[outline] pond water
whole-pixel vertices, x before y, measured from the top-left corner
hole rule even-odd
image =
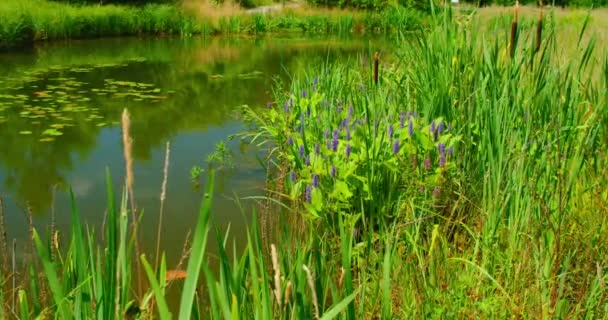
[[[119,121],[124,107],[131,113],[131,134],[133,139],[135,194],[137,207],[145,210],[140,229],[141,243],[145,252],[153,253],[155,245],[166,142],[170,142],[170,158],[162,246],[167,252],[168,264],[174,264],[180,258],[185,237],[196,221],[202,193],[191,180],[190,171],[193,166],[206,167],[207,155],[213,152],[217,143],[243,128],[236,116],[240,106],[245,104],[262,108],[271,100],[271,89],[276,78],[288,82],[291,75],[297,75],[304,67],[386,48],[386,42],[371,39],[301,38],[271,36],[262,38],[124,39],[108,39],[46,44],[25,52],[0,55],[0,194],[3,198],[9,241],[16,239],[19,248],[29,247],[27,208],[31,210],[35,227],[39,230],[47,230],[52,221],[66,242],[70,223],[69,186],[73,191],[83,221],[95,228],[102,226],[106,204],[106,167],[111,175],[118,195],[124,176],[124,159]],[[219,173],[212,221],[221,227],[230,225],[237,242],[244,236],[248,212],[239,208],[232,198],[263,194],[265,175],[256,158],[257,151],[243,145],[236,139],[227,144],[234,157],[235,169]],[[199,182],[204,184],[204,172]]]

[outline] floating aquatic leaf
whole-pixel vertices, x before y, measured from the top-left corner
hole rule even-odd
[[[30,131],[24,131],[26,130],[18,132],[22,135],[30,135],[33,133]]]
[[[97,127],[103,127],[107,125],[106,123],[99,123],[98,122]]]
[[[56,129],[52,128],[51,129],[47,129],[41,134],[43,135],[56,136],[60,136],[64,134]]]
[[[51,137],[43,137],[45,138],[40,138],[39,141],[42,142],[51,142],[55,140],[55,138]]]

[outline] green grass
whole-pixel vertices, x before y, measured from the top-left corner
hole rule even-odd
[[[292,11],[276,14],[251,14],[241,13],[222,17],[218,19],[197,17],[175,6],[167,5],[147,5],[143,7],[133,7],[110,5],[93,5],[79,6],[41,0],[8,0],[0,3],[0,50],[30,45],[37,41],[61,39],[89,38],[119,36],[150,35],[177,35],[188,36],[198,34],[251,33],[281,32],[331,33],[374,32],[389,32],[418,29],[423,26],[423,15],[415,11],[399,8],[395,8],[381,12],[351,12],[347,13],[319,12],[311,14]]]
[[[270,174],[275,184],[266,200],[278,209],[254,214],[245,250],[228,254],[231,244],[209,224],[208,217],[213,194],[213,174],[210,178],[195,231],[179,310],[170,310],[164,296],[169,285],[166,263],[151,267],[145,257],[134,257],[126,196],[117,208],[112,189],[108,188],[108,222],[104,242],[96,242],[93,231],[82,227],[76,207],[72,208],[73,228],[67,253],[48,240],[34,235],[40,266],[32,274],[42,271],[44,288],[38,291],[21,284],[17,295],[7,289],[0,296],[4,314],[23,314],[22,318],[44,315],[106,319],[139,310],[140,317],[236,319],[365,319],[378,318],[433,319],[475,318],[490,319],[605,319],[608,315],[607,263],[608,256],[608,176],[605,146],[608,141],[608,58],[594,56],[594,40],[580,42],[577,52],[565,65],[556,56],[560,47],[552,28],[547,26],[542,49],[534,55],[534,32],[521,32],[514,58],[508,56],[508,35],[489,39],[478,33],[475,19],[465,23],[442,13],[437,18],[437,27],[423,37],[411,39],[387,65],[381,64],[379,84],[373,84],[371,64],[348,61],[324,67],[311,67],[308,77],[296,79],[289,88],[276,86],[276,102],[265,112],[245,110],[253,130],[242,135],[251,142],[269,147]],[[132,261],[138,258],[142,261],[150,288],[140,296],[134,294]],[[204,254],[209,235],[217,238],[219,267],[213,270]],[[264,214],[277,226],[273,235],[262,235],[256,219]],[[13,279],[3,270],[4,284]],[[11,301],[16,295],[18,302],[13,309]]]
[[[149,5],[142,7],[128,7],[111,5],[103,6],[96,5],[78,6],[42,0],[28,0],[22,1],[8,0],[0,3],[0,48],[7,48],[30,44],[34,41],[57,39],[84,38],[91,38],[103,36],[119,36],[149,34],[155,35],[163,34],[193,33],[194,19],[186,15],[175,7],[168,5]]]

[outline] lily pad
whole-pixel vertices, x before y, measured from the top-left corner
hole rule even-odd
[[[23,130],[25,131],[20,131],[19,134],[24,135],[31,135],[32,133],[31,131]]]
[[[50,129],[48,129],[43,132],[42,135],[56,136],[60,136],[64,134],[56,129],[52,128]]]

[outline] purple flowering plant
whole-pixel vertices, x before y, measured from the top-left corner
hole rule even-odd
[[[262,137],[276,146],[272,151],[272,155],[289,175],[286,179],[286,192],[292,200],[302,204],[311,218],[320,217],[331,212],[355,212],[363,200],[373,210],[372,202],[385,203],[395,200],[391,197],[407,192],[420,196],[421,192],[430,198],[439,194],[433,190],[443,190],[444,184],[454,177],[456,170],[457,143],[461,139],[452,128],[452,124],[441,118],[427,119],[411,110],[403,110],[398,103],[388,103],[371,113],[372,101],[364,99],[353,99],[344,89],[324,91],[323,76],[318,76],[304,88],[295,85],[290,94],[277,99],[277,104],[288,108],[272,108],[250,116],[258,130],[249,136]],[[355,84],[351,89],[353,93],[359,92]],[[310,84],[318,86],[317,90],[311,89]],[[348,106],[348,112],[344,112],[344,106]]]

